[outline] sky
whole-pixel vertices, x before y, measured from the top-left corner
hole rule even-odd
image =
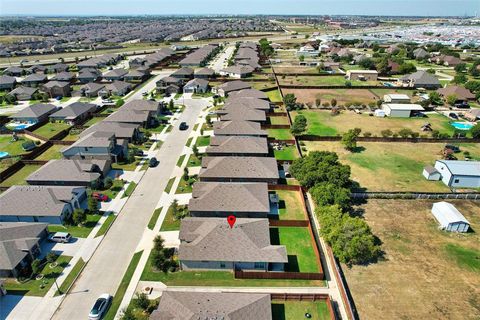
[[[362,15],[451,16],[455,15],[459,16],[480,14],[480,0],[288,0],[161,0],[0,0],[0,15],[45,15],[49,16],[70,15],[133,15],[156,14],[160,15],[183,14],[275,14],[296,15],[300,14],[321,15],[325,14],[336,15]]]

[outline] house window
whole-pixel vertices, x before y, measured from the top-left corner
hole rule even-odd
[[[254,268],[257,269],[263,269],[265,268],[265,264],[261,262],[255,262],[254,264]]]
[[[459,179],[455,179],[454,182],[455,183],[459,183]]]
[[[220,268],[222,268],[222,269],[226,267],[225,263],[223,262],[220,263]]]

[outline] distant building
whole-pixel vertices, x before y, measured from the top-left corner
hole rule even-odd
[[[422,70],[405,76],[399,79],[400,85],[403,86],[416,88],[433,89],[437,89],[441,87],[441,83],[434,75]]]
[[[435,168],[441,175],[441,179],[446,186],[453,188],[480,188],[480,161],[470,161],[448,160],[437,160],[435,163]]]
[[[411,117],[420,112],[424,111],[424,108],[420,105],[416,104],[400,103],[385,103],[383,104],[382,105],[382,109],[385,113],[387,116],[394,117]]]
[[[410,102],[410,98],[408,95],[404,94],[385,94],[383,98],[384,103],[403,104],[409,104]]]
[[[467,232],[470,226],[470,224],[466,218],[450,203],[446,202],[438,202],[433,204],[431,211],[435,218],[439,222],[440,228],[446,231],[457,232]]]
[[[348,70],[346,74],[346,78],[349,80],[372,81],[376,81],[378,77],[378,72],[375,70]]]

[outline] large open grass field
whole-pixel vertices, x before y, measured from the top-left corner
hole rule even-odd
[[[344,267],[343,269],[361,319],[480,319],[480,215],[480,206],[478,202],[463,201],[451,201],[471,224],[473,231],[466,234],[447,233],[438,229],[436,221],[430,211],[433,201],[395,200],[370,200],[360,208],[365,210],[364,216],[374,233],[381,241],[385,256],[384,261],[365,266]]]
[[[320,99],[321,103],[329,102],[333,99],[337,99],[338,105],[342,105],[348,102],[358,104],[367,104],[378,100],[377,96],[367,89],[287,89],[283,88],[282,91],[284,95],[289,93],[293,93],[297,97],[297,101],[301,103],[309,103],[313,105],[315,104],[316,99]]]
[[[388,129],[395,133],[403,129],[409,129],[422,135],[426,135],[430,136],[430,132],[425,132],[420,129],[426,123],[430,123],[433,130],[438,130],[439,132],[451,135],[455,129],[450,125],[448,117],[435,113],[428,113],[428,118],[410,118],[374,117],[370,116],[366,113],[358,114],[352,111],[343,111],[337,115],[332,115],[330,111],[324,110],[302,110],[297,112],[291,112],[292,118],[299,114],[304,115],[307,119],[307,134],[323,136],[329,136],[341,134],[353,128],[361,128],[363,133],[369,132],[374,136],[381,136],[382,131]]]
[[[342,163],[348,164],[351,168],[352,174],[352,179],[360,183],[361,187],[365,188],[369,191],[410,191],[449,192],[449,188],[439,181],[427,181],[422,175],[423,168],[428,165],[433,165],[435,161],[441,159],[444,143],[399,143],[365,142],[358,143],[359,151],[353,153],[344,149],[340,142],[312,142],[304,141],[308,151],[332,151],[337,153]],[[474,158],[480,157],[480,148],[479,144],[456,144],[464,151],[469,151]],[[463,153],[456,154],[459,160],[463,160]]]

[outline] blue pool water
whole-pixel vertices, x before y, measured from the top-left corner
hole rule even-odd
[[[450,124],[455,128],[459,130],[470,130],[474,125],[470,123],[464,122],[454,122]]]
[[[22,123],[9,123],[8,125],[7,123],[7,128],[9,128],[11,130],[22,130],[27,128],[33,125],[33,124],[26,123],[28,124]]]
[[[10,154],[7,152],[0,151],[0,158],[3,158],[8,156]]]

